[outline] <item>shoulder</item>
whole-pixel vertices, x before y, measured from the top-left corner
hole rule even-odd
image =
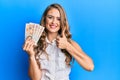
[[[82,50],[79,44],[75,41],[71,39],[70,41],[71,45],[75,47],[76,49],[81,50]]]
[[[79,46],[79,44],[75,41],[71,39],[70,41],[71,45],[75,46]]]

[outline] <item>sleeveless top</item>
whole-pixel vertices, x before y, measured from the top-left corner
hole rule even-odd
[[[44,53],[43,51],[41,55],[40,52],[36,57],[37,60],[38,58],[38,63],[39,61],[41,67],[40,67],[42,71],[42,76],[41,80],[69,80],[69,76],[71,69],[71,67],[67,65],[65,61],[66,57],[65,55],[61,50],[61,49],[56,46],[56,39],[54,39],[51,43],[47,38],[46,36],[46,38],[47,46],[46,51],[48,55],[44,54]],[[47,55],[48,56],[48,60],[47,57]]]

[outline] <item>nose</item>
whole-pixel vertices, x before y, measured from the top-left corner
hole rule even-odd
[[[56,23],[57,22],[56,18],[53,18],[52,23]]]

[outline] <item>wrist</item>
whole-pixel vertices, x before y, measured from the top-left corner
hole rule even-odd
[[[66,45],[65,49],[67,50],[69,47],[70,43],[68,42],[66,42]]]
[[[29,52],[29,56],[35,56],[35,52],[34,51],[30,51],[32,52]]]
[[[30,59],[35,59],[35,55],[29,55],[29,59],[32,60]]]

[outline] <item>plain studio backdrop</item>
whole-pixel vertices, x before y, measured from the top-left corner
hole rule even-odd
[[[120,80],[120,58],[119,60],[120,54],[120,4],[120,0],[0,0],[0,80],[30,80],[28,76],[28,66],[29,68],[28,59],[28,55],[22,49],[23,44],[24,42],[25,24],[29,22],[39,23],[44,10],[49,4],[53,3],[57,3],[61,4],[64,8],[66,12],[68,19],[70,27],[70,30],[72,34],[72,39],[79,43],[84,51],[93,59],[95,66],[94,72],[90,72],[86,71],[75,61],[70,75],[70,80]]]

